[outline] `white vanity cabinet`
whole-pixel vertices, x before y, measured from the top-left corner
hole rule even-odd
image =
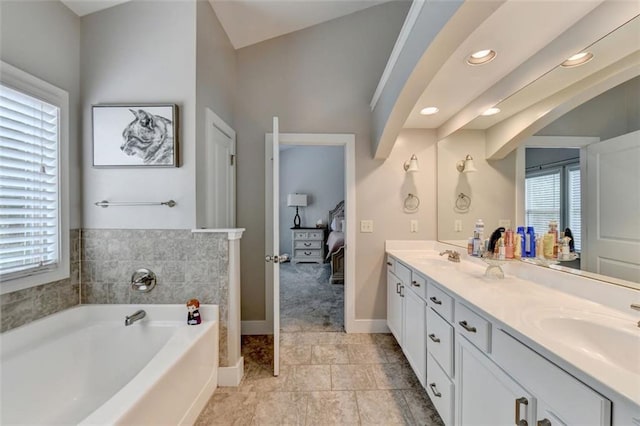
[[[412,288],[404,293],[404,337],[402,347],[406,357],[413,369],[421,384],[425,386],[427,373],[425,332],[426,318],[426,303]]]
[[[402,297],[403,285],[401,281],[390,268],[387,272],[387,326],[396,339],[399,344],[402,345],[402,331],[403,309]]]

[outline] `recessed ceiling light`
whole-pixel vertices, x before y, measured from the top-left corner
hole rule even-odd
[[[420,112],[421,115],[432,115],[437,113],[438,111],[439,113],[439,108],[431,106],[432,107],[427,107],[422,109]]]
[[[497,114],[501,111],[500,109],[496,107],[493,107],[488,109],[481,114],[483,116],[491,116]]]
[[[579,66],[584,64],[590,61],[595,56],[590,52],[581,52],[570,57],[561,64],[561,66],[567,68]]]
[[[489,49],[485,49],[472,53],[467,59],[467,63],[471,65],[480,65],[488,63],[496,57],[496,51]]]

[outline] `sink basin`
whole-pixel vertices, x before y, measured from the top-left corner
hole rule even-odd
[[[640,330],[633,321],[612,316],[583,313],[575,313],[571,315],[566,313],[554,315],[549,312],[541,315],[534,321],[534,325],[544,333],[545,338],[554,340],[572,350],[607,364],[621,368],[635,374],[640,374]]]

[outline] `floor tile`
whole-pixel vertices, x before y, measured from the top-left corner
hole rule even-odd
[[[258,404],[257,394],[253,392],[247,393],[227,393],[216,391],[207,404],[195,424],[196,426],[219,425],[247,425],[251,423]]]
[[[284,346],[280,348],[280,355],[281,365],[292,365],[307,364],[311,364],[311,352],[312,346],[306,345],[302,345],[300,346]]]
[[[421,386],[414,372],[408,363],[390,363],[384,364],[376,365],[373,371],[376,383],[378,389],[411,389],[420,388]]]
[[[349,358],[347,345],[315,345],[312,347],[311,364],[345,364],[349,363]]]
[[[307,394],[296,392],[271,392],[260,394],[252,424],[255,425],[304,425],[305,421],[307,401]]]
[[[354,392],[344,391],[326,391],[324,392],[313,392],[309,394],[307,406],[306,425],[359,425],[359,417],[355,394]]]
[[[376,389],[376,383],[375,376],[373,372],[374,366],[363,364],[350,364],[348,365],[331,365],[331,382],[333,390],[369,390]]]
[[[318,332],[281,332],[280,337],[280,342],[281,346],[313,345],[318,344],[322,333]]]
[[[329,365],[295,365],[290,367],[290,368],[285,386],[286,391],[312,391],[331,390],[331,373]]]
[[[412,389],[402,391],[411,413],[416,423],[420,425],[435,426],[445,426],[441,419],[431,401],[423,389]]]
[[[375,424],[386,425],[409,425],[413,423],[413,419],[407,403],[400,391],[377,390],[379,391],[356,391],[356,395],[361,423],[364,425],[371,425]]]
[[[350,363],[355,364],[369,364],[386,363],[387,359],[382,348],[380,346],[373,344],[356,344],[352,345],[348,345]]]

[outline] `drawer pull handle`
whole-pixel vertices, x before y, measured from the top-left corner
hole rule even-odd
[[[441,341],[440,339],[435,336],[435,334],[429,334],[428,336],[433,342],[438,343]]]
[[[394,265],[390,262],[388,261],[385,263],[389,266],[393,266]]]
[[[304,243],[305,248],[306,247],[310,247],[311,245],[311,243]]]
[[[436,387],[436,383],[430,383],[429,386],[434,396],[439,398],[440,397],[443,395],[439,392],[438,391]]]
[[[434,304],[438,305],[442,305],[442,301],[439,300],[435,297],[430,297],[430,299]]]
[[[404,286],[401,286],[400,289],[400,295],[401,297],[405,297],[404,293],[403,292]]]
[[[399,294],[400,294],[400,287],[401,283],[399,282],[397,283],[396,284],[396,293]]]
[[[411,282],[412,286],[419,287],[420,287],[420,284],[416,283],[418,282],[414,280]]]
[[[309,256],[313,253],[305,251],[304,254],[307,256]]]
[[[552,426],[552,424],[549,420],[545,418],[537,422],[537,426]]]
[[[474,333],[478,332],[477,331],[476,327],[470,326],[468,325],[467,321],[460,321],[459,323],[463,328],[469,332]]]
[[[527,420],[525,419],[521,419],[520,410],[521,405],[523,405],[527,406],[528,402],[527,398],[523,397],[522,397],[515,399],[515,425],[520,426],[527,426],[528,424]]]

